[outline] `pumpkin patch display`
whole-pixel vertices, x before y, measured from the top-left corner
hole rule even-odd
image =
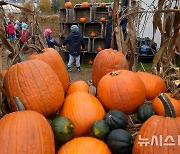
[[[155,112],[151,105],[145,104],[144,104],[138,108],[137,112],[137,116],[139,120],[144,122],[145,121],[153,115],[155,114]]]
[[[92,79],[93,85],[97,87],[99,81],[103,76],[112,71],[122,69],[128,69],[128,63],[125,57],[122,53],[112,49],[105,49],[103,50],[96,55],[98,56],[95,57],[92,69]]]
[[[81,91],[88,92],[89,88],[89,86],[86,82],[81,80],[82,81],[77,81],[71,84],[69,88],[68,89],[66,96],[68,96],[68,95],[73,93],[74,92]]]
[[[94,137],[95,137],[102,140],[105,139],[108,134],[109,134],[110,130],[108,124],[103,120],[99,120],[101,121],[95,121],[97,122],[93,123],[91,130],[92,133]]]
[[[28,59],[36,59],[41,60],[49,65],[57,74],[63,86],[64,90],[64,91],[68,91],[67,90],[70,84],[70,78],[67,71],[65,64],[63,60],[59,54],[55,49],[51,48],[45,48],[47,49],[43,49],[43,53],[37,54],[39,53],[34,53],[28,57],[30,58]]]
[[[98,84],[97,91],[98,98],[105,108],[108,111],[116,109],[121,111],[125,113],[126,114],[133,114],[138,108],[138,107],[144,103],[146,95],[145,88],[143,81],[133,72],[125,70],[117,70],[119,71],[114,71],[109,73],[102,77]]]
[[[136,137],[134,144],[133,150],[133,154],[141,154],[152,153],[157,154],[155,153],[162,154],[179,154],[180,148],[179,143],[179,139],[178,135],[180,134],[180,117],[176,117],[175,113],[174,108],[167,96],[165,94],[161,94],[157,97],[162,101],[165,111],[165,117],[163,116],[155,115],[150,117],[142,126]],[[147,139],[144,142],[143,139]]]
[[[53,132],[47,120],[40,114],[34,111],[20,111],[16,112],[13,112],[5,115],[0,121],[0,139],[1,137],[0,144],[1,154],[51,154],[55,154],[55,150],[54,137]]]
[[[58,150],[57,154],[112,154],[110,150],[106,144],[102,141],[98,139],[90,137],[78,137],[80,138],[75,138],[71,140],[65,144]]]
[[[161,101],[157,96],[153,101],[152,106],[155,111],[157,115],[164,116],[165,116],[165,111],[163,105]],[[175,110],[176,116],[178,116],[179,118],[180,114],[180,100],[178,100],[172,97],[171,94],[172,93],[165,93],[165,94],[170,100]]]
[[[127,115],[122,112],[118,110],[112,110],[107,113],[106,114],[104,118],[104,119],[110,128],[111,130],[118,129],[126,129],[126,128],[128,124],[128,119]]]
[[[151,100],[152,100],[161,93],[166,91],[166,85],[164,81],[160,76],[154,75],[150,73],[144,72],[136,72],[137,75],[141,78],[145,85],[146,89],[146,99]]]
[[[14,101],[13,98],[15,96],[19,97],[23,104],[26,110],[33,110],[38,112],[46,116],[56,113],[59,109],[63,103],[64,99],[64,90],[62,85],[57,75],[54,71],[49,65],[42,61],[41,60],[33,59],[34,60],[29,60],[13,65],[10,67],[5,75],[4,80],[4,86],[10,98],[10,103],[12,112],[13,111],[17,111],[16,106]]]
[[[72,123],[68,118],[62,117],[58,117],[52,121],[51,126],[54,133],[55,138],[58,142],[63,143],[67,142],[68,141],[73,137],[74,133],[74,128]]]
[[[91,94],[88,94],[90,93],[79,91],[81,92],[75,92],[71,94],[66,98],[62,108],[60,111],[60,116],[62,116],[66,117],[71,120],[74,126],[74,137],[77,137],[85,135],[90,133],[92,124],[97,121],[103,119],[105,115],[105,111],[103,107],[97,98]]]

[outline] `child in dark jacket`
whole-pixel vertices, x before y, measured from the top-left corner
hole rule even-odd
[[[49,48],[54,48],[55,50],[55,46],[56,46],[60,47],[61,46],[60,43],[58,43],[52,36],[51,38],[52,30],[48,28],[47,29],[46,28],[44,32],[46,40],[48,47]]]
[[[63,45],[64,47],[67,43],[69,46],[69,61],[67,67],[68,65],[68,71],[71,71],[71,67],[74,60],[75,58],[76,62],[76,66],[78,73],[80,70],[80,62],[81,46],[83,50],[85,47],[85,43],[82,36],[80,32],[78,32],[79,29],[77,25],[72,25],[70,29],[71,29],[71,33],[66,37],[63,43]]]

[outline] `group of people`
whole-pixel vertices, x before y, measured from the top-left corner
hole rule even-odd
[[[21,48],[28,39],[30,35],[28,28],[29,28],[28,24],[17,20],[16,21],[14,24],[9,20],[7,23],[6,28],[7,35],[10,41],[10,43],[13,43],[16,38],[19,39],[19,42]]]

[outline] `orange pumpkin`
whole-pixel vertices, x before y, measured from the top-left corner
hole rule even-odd
[[[80,22],[85,23],[87,20],[87,18],[83,17],[82,16],[79,20]]]
[[[145,85],[146,89],[146,99],[151,100],[152,100],[161,93],[166,91],[166,85],[163,79],[160,77],[156,75],[150,74],[152,73],[142,72],[137,72],[136,74],[141,78]]]
[[[156,113],[157,114],[163,116],[165,116],[165,113],[164,108],[162,103],[158,97],[156,97],[153,101],[152,106]],[[170,93],[165,93],[166,95],[170,100],[173,105],[177,116],[179,117],[180,115],[180,100],[178,100],[174,98],[172,98]]]
[[[111,152],[107,145],[102,141],[98,139],[90,137],[81,137],[73,139],[65,144],[58,150],[57,154],[111,154]]]
[[[66,96],[67,96],[75,92],[80,91],[88,92],[89,88],[89,85],[84,81],[77,81],[73,83],[72,83],[68,89]]]
[[[99,52],[103,50],[102,49],[101,45],[98,45],[97,51]]]
[[[18,154],[22,153],[27,154],[54,154],[55,152],[54,136],[51,128],[47,120],[40,114],[34,111],[19,111],[17,112],[13,112],[9,114],[6,114],[0,121],[0,139],[1,137],[0,144],[1,154]]]
[[[97,56],[95,57],[92,69],[92,79],[93,85],[95,85],[97,87],[99,80],[105,75],[110,72],[114,70],[124,69],[128,69],[128,63],[125,57],[122,53],[112,49],[105,49],[103,50],[97,54]]]
[[[106,7],[106,3],[101,2],[101,3],[98,5],[102,8]]]
[[[4,85],[10,98],[10,102],[12,111],[17,111],[16,106],[14,101],[13,98],[15,96],[19,97],[23,104],[27,110],[34,110],[46,116],[56,113],[57,111],[61,106],[64,100],[64,92],[63,87],[57,75],[54,71],[49,65],[42,61],[35,59],[31,60],[29,60],[13,65],[10,67],[5,75],[4,80]]]
[[[102,23],[106,22],[106,18],[102,17],[100,18],[100,22],[104,22]]]
[[[83,2],[82,5],[82,7],[89,7],[89,3],[87,2]]]
[[[117,109],[127,114],[132,114],[136,111],[138,107],[144,103],[145,97],[146,96],[144,83],[142,81],[135,73],[130,71],[124,70],[120,70],[109,73],[102,77],[98,84],[97,90],[98,98],[103,105],[107,111],[115,109]]]
[[[28,58],[31,59],[37,59],[41,60],[45,62],[51,66],[51,67],[57,74],[63,86],[64,90],[64,91],[68,91],[67,90],[70,84],[70,79],[67,71],[66,66],[63,60],[59,54],[55,49],[51,48],[47,48],[42,51],[44,52],[40,54],[34,53]]]
[[[74,92],[66,98],[62,108],[60,111],[60,116],[63,116],[68,118],[72,121],[74,128],[74,137],[82,136],[86,134],[90,133],[91,125],[96,121],[101,120],[104,118],[105,114],[104,108],[103,107],[97,98],[91,94],[90,94],[86,92]]]
[[[90,33],[90,37],[95,37],[96,35],[97,34],[93,31]]]
[[[150,154],[152,153],[157,154],[179,154],[180,148],[179,144],[178,146],[179,141],[180,127],[180,117],[176,117],[172,104],[169,101],[162,93],[159,97],[163,103],[163,105],[165,109],[166,117],[157,115],[152,116],[143,124],[138,133],[135,140],[132,154],[145,154],[149,153]],[[142,143],[147,143],[146,146]],[[146,139],[146,141],[144,140],[142,139]]]
[[[89,66],[90,65],[94,64],[93,63],[93,62],[90,58],[88,61]]]
[[[65,4],[65,8],[69,8],[67,9],[72,8],[72,3],[70,2],[66,2]]]

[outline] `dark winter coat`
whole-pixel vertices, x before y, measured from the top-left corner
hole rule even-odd
[[[112,30],[112,17],[109,17],[109,19],[106,26],[106,32],[105,43],[105,47],[106,49],[110,48],[111,44],[111,40]],[[124,37],[126,37],[126,30],[127,22],[127,18],[123,18],[121,22],[122,29],[123,31]],[[117,50],[118,50],[118,48],[115,35],[114,36],[114,49]]]
[[[55,46],[61,47],[59,46],[61,46],[60,43],[58,43],[55,39],[50,36],[47,36],[46,39],[47,43],[49,48],[55,48]]]
[[[81,53],[81,45],[84,50],[85,46],[85,43],[81,34],[82,33],[80,33],[77,31],[73,32],[71,32],[65,39],[63,42],[64,47],[67,43],[69,46],[69,54],[75,57],[80,55]]]

